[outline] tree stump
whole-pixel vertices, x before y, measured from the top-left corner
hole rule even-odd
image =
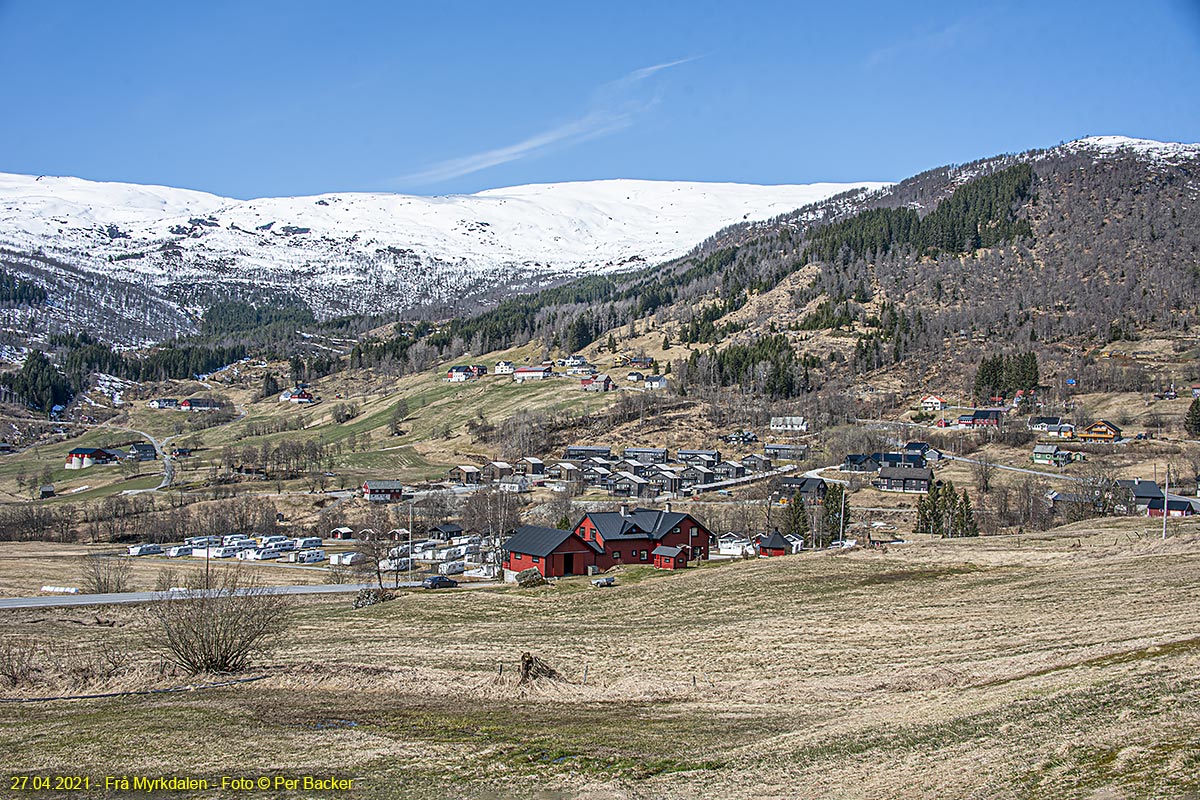
[[[560,680],[560,674],[541,659],[526,651],[521,656],[519,671],[520,678],[519,683],[524,684],[540,679]]]

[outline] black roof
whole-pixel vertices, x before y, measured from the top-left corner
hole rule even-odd
[[[760,549],[777,549],[790,550],[793,544],[777,530],[768,537],[761,541],[759,545]]]
[[[933,475],[932,470],[926,467],[882,467],[879,472],[880,479],[904,479],[918,481],[932,481]]]
[[[816,477],[796,477],[785,477],[780,480],[780,486],[784,488],[789,488],[804,494],[823,491],[827,488],[827,484],[823,479]]]
[[[463,527],[455,523],[446,523],[436,526],[432,529],[442,533],[455,534],[463,532]]]
[[[1142,479],[1121,479],[1116,482],[1119,487],[1131,490],[1134,497],[1140,499],[1161,499],[1163,495],[1162,489],[1153,481]],[[1157,507],[1161,508],[1161,504]]]
[[[526,525],[518,528],[510,538],[503,545],[504,551],[515,552],[534,556],[545,557],[552,553],[573,535],[574,531]]]
[[[605,540],[618,539],[650,538],[656,540],[660,539],[689,516],[687,513],[669,512],[650,509],[636,508],[625,516],[618,512],[589,512],[587,516]]]

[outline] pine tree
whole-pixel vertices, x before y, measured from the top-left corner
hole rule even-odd
[[[1195,437],[1200,436],[1200,398],[1196,398],[1192,402],[1184,418],[1184,426],[1186,431],[1190,436]]]
[[[797,536],[804,542],[808,542],[810,533],[810,526],[803,496],[798,491],[792,498],[785,514],[783,533],[787,535]]]

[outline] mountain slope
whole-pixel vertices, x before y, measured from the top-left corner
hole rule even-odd
[[[504,288],[544,284],[561,276],[626,269],[675,257],[728,224],[769,218],[850,189],[877,190],[882,183],[765,186],[623,180],[521,186],[448,197],[353,193],[243,201],[166,187],[93,182],[72,178],[0,175],[0,244],[8,269],[30,276],[70,304],[71,285],[86,286],[86,302],[71,304],[77,310],[100,301],[111,309],[121,295],[138,295],[137,307],[148,309],[138,336],[172,334],[190,329],[189,315],[224,297],[299,298],[323,315],[405,310],[429,303],[455,309],[478,307],[457,302],[464,294],[475,300]]]

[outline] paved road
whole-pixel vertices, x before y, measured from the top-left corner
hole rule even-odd
[[[157,599],[161,594],[156,592],[129,592],[122,593],[66,595],[8,598],[0,599],[0,610],[10,609],[128,604],[147,602]],[[371,588],[375,584],[318,584],[266,587],[271,592],[292,595],[342,593],[350,593],[357,592],[363,588]],[[412,588],[421,585],[418,583],[406,583],[402,582],[398,588]]]
[[[840,468],[840,465],[829,465],[831,466],[820,467],[804,472],[802,477],[822,479],[829,483],[837,483],[845,486],[850,485],[848,481],[826,477],[821,474],[824,470],[836,470]]]
[[[1086,481],[1082,478],[1047,472],[1008,466],[992,462],[986,462],[991,466],[997,469],[1059,480],[1068,481],[1076,483],[1085,483]],[[979,460],[970,458],[950,455],[943,453],[942,458],[949,460],[957,461],[974,464],[981,464]]]
[[[137,434],[143,437],[153,445],[163,465],[163,474],[160,483],[155,489],[133,490],[127,490],[122,494],[135,494],[150,491],[158,491],[168,488],[174,480],[174,462],[165,449],[166,440],[160,443],[157,439],[146,432],[126,427],[105,423],[102,426]]]

